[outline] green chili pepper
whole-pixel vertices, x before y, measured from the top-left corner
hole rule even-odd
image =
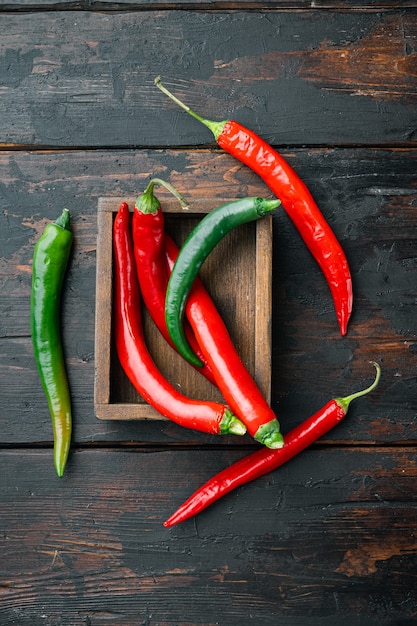
[[[180,251],[168,283],[166,298],[165,309],[167,328],[172,339],[182,356],[195,366],[202,366],[201,362],[192,349],[185,335],[182,322],[184,315],[186,301],[194,280],[206,258],[224,236],[239,225],[259,219],[279,206],[281,201],[261,198],[246,198],[227,203],[213,210],[205,216],[187,237]]]
[[[72,243],[72,236],[69,211],[65,208],[56,221],[48,224],[35,246],[33,260],[30,318],[32,340],[37,368],[47,400],[52,419],[54,442],[54,463],[57,475],[62,477],[69,452],[72,427],[71,402],[60,331],[60,296]]]

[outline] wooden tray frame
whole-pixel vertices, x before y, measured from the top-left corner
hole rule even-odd
[[[140,397],[132,401],[112,401],[112,373],[113,359],[117,359],[112,344],[112,275],[113,271],[112,250],[112,230],[114,217],[121,202],[126,201],[132,211],[136,198],[101,197],[98,203],[98,226],[97,249],[96,284],[95,349],[95,373],[94,396],[95,413],[99,420],[162,420],[166,419]],[[255,229],[253,259],[256,269],[256,279],[250,288],[254,302],[255,318],[253,328],[253,336],[248,339],[254,342],[253,371],[248,367],[269,403],[271,394],[271,325],[272,303],[272,217],[269,215],[247,226]],[[189,211],[179,209],[178,200],[168,197],[163,200],[164,212],[168,215],[173,214],[180,219],[184,216],[201,216],[231,199],[210,199],[204,198],[192,200]],[[166,343],[167,350],[172,350]]]

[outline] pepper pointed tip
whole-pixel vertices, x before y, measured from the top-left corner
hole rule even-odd
[[[339,321],[339,324],[340,334],[342,337],[346,336],[347,332],[347,321]]]
[[[127,202],[123,201],[120,205],[118,210],[120,214],[121,213],[124,213],[128,211],[129,211],[129,207]]]
[[[56,473],[59,478],[62,478],[64,474],[64,468],[65,467],[56,465],[55,467]]]

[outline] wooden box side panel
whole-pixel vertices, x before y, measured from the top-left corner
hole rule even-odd
[[[268,402],[271,403],[272,357],[272,215],[267,215],[256,223],[256,249],[255,253],[256,269],[255,296],[255,327],[254,332],[255,358],[253,375]]]
[[[272,218],[268,216],[256,222],[244,225],[228,234],[219,244],[201,268],[201,276],[208,290],[221,313],[243,362],[255,379],[266,398],[270,402],[271,384],[271,326],[272,296],[271,292],[272,250]],[[95,342],[96,368],[95,391],[95,411],[98,419],[165,419],[138,394],[125,375],[116,355],[112,338],[112,229],[114,217],[121,201],[126,200],[132,210],[135,200],[131,198],[101,198],[98,209],[96,320]],[[219,391],[187,363],[167,344],[155,327],[146,310],[142,307],[144,330],[148,348],[156,364],[169,381],[185,395],[191,397],[222,401]],[[178,201],[164,198],[165,228],[180,246],[191,228],[200,220],[202,215],[223,202],[222,200],[203,200],[193,203],[191,211],[178,211]]]
[[[112,281],[112,260],[113,256],[111,247],[112,237],[113,213],[99,210],[97,218],[98,222],[98,228],[96,262],[96,301],[95,324],[95,370],[94,401],[96,408],[109,405],[110,399],[110,373],[111,343],[110,339],[112,331],[111,326],[111,308],[110,304],[113,286]]]

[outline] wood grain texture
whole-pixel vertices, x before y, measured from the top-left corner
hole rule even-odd
[[[206,145],[214,142],[209,131],[180,111],[154,85],[154,77],[161,74],[171,88],[191,106],[206,116],[223,119],[233,117],[257,132],[274,145],[407,143],[415,142],[417,83],[417,14],[411,10],[390,12],[250,11],[211,12],[155,11],[105,13],[68,11],[29,13],[6,13],[2,15],[2,48],[0,70],[2,113],[0,117],[0,144],[69,147]]]
[[[65,480],[51,477],[49,453],[29,451],[0,451],[0,475],[2,531],[0,538],[0,620],[3,626],[53,624],[72,626],[91,624],[162,624],[166,625],[215,624],[230,626],[251,623],[275,626],[278,621],[286,626],[310,626],[333,623],[373,626],[407,623],[400,620],[414,619],[417,596],[414,581],[417,562],[416,529],[417,466],[414,452],[406,449],[344,450],[341,464],[339,448],[305,452],[286,466],[233,493],[188,522],[167,531],[161,523],[191,491],[212,474],[243,455],[235,451],[157,451],[148,454],[135,451],[80,451],[72,458]]]
[[[289,9],[294,10],[299,9],[310,10],[319,9],[375,11],[410,8],[417,8],[417,0],[314,0],[314,4],[309,0],[241,0],[237,1],[233,0],[181,0],[181,2],[169,2],[163,0],[34,0],[2,0],[0,11],[35,10],[57,10],[82,10],[123,11],[140,9],[157,10],[161,8],[174,10],[183,7],[202,10],[225,9],[229,10],[263,8],[270,6],[274,9]]]
[[[354,311],[347,338],[340,338],[327,285],[285,213],[277,212],[274,216],[272,351],[272,405],[280,416],[285,432],[335,395],[345,395],[361,387],[373,375],[369,360],[379,360],[384,371],[378,392],[352,406],[350,417],[328,439],[374,442],[417,440],[416,355],[416,239],[417,225],[415,173],[417,152],[407,150],[322,150],[285,151],[284,155],[303,176],[345,249],[352,268],[355,298]],[[75,441],[210,441],[171,424],[155,426],[99,423],[94,416],[94,336],[97,212],[98,197],[111,193],[130,197],[142,191],[152,174],[166,178],[188,197],[266,195],[268,191],[258,178],[228,155],[207,151],[151,151],[0,153],[1,204],[0,225],[1,250],[0,265],[1,394],[0,419],[3,443],[50,442],[50,425],[34,364],[29,334],[29,301],[33,245],[48,220],[54,219],[64,205],[71,210],[75,240],[63,298],[64,341],[75,410]],[[16,421],[25,425],[16,429]]]

